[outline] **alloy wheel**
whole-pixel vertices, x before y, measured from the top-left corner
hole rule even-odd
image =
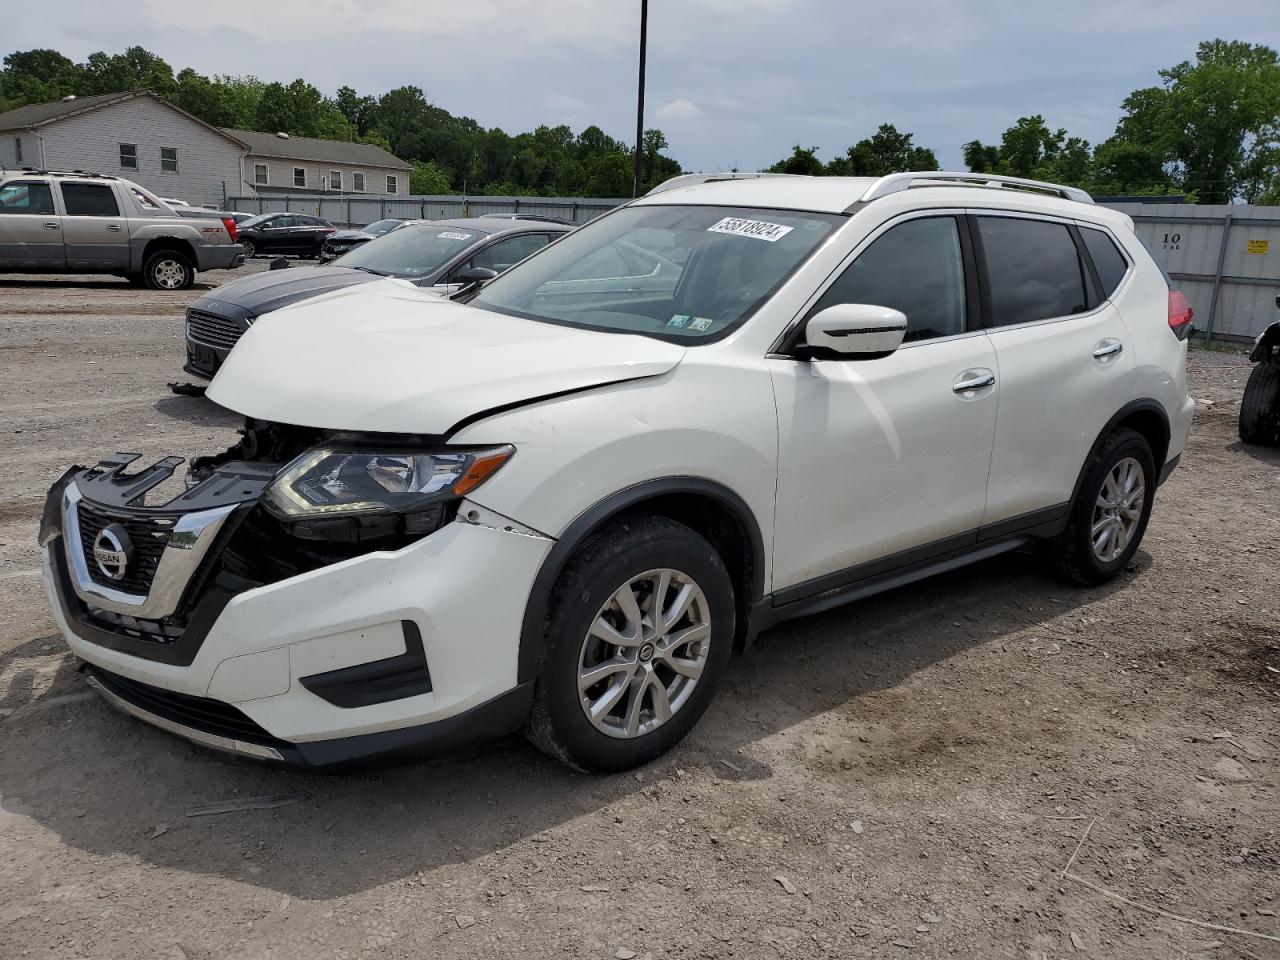
[[[1126,457],[1117,462],[1107,474],[1095,503],[1091,532],[1094,555],[1101,563],[1110,563],[1123,553],[1131,541],[1142,517],[1145,504],[1145,473],[1140,463],[1134,457]]]
[[[582,709],[594,728],[611,737],[629,740],[650,733],[671,719],[688,701],[707,663],[711,637],[710,607],[702,589],[690,576],[678,570],[663,568],[644,572],[621,585],[598,611],[581,646],[578,669],[578,687]]]
[[[184,285],[186,278],[186,271],[184,265],[176,260],[170,259],[164,259],[155,263],[152,268],[152,274],[156,286],[162,289],[173,290],[179,289]]]

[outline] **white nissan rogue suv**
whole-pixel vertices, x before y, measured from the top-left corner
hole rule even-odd
[[[241,442],[226,452],[192,461],[184,493],[160,495],[179,457],[137,470],[129,453],[68,470],[50,492],[42,525],[45,579],[62,631],[93,685],[113,706],[196,742],[239,754],[316,768],[525,729],[540,748],[581,770],[612,771],[649,761],[678,743],[708,706],[730,658],[764,627],[1016,548],[1037,546],[1072,580],[1090,585],[1111,579],[1138,549],[1158,486],[1177,464],[1193,417],[1183,372],[1192,313],[1135,236],[1130,219],[1069,188],[974,174],[918,173],[871,179],[768,177],[679,183],[606,214],[484,285],[463,305],[384,279],[282,309],[249,330],[207,391],[212,400],[247,417]]]

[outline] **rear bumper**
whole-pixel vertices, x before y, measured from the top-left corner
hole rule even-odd
[[[229,269],[237,267],[244,263],[244,253],[243,248],[239,243],[234,244],[193,244],[195,254],[197,270],[201,271],[217,269]]]

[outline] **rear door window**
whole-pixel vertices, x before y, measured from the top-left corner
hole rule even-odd
[[[121,215],[114,192],[111,187],[100,184],[78,183],[61,183],[60,187],[67,216],[83,216],[116,217]]]
[[[43,182],[23,181],[15,181],[0,187],[0,215],[9,214],[52,215],[54,211],[53,199],[49,185]]]
[[[1004,217],[976,217],[984,257],[993,326],[1006,326],[1071,315],[1088,309],[1084,264],[1067,225],[1055,222]]]
[[[1101,230],[1081,227],[1080,232],[1102,286],[1102,299],[1110,298],[1128,271],[1128,262],[1118,249],[1111,237]]]

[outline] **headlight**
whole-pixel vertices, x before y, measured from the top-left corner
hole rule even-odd
[[[267,490],[264,503],[276,515],[287,520],[315,517],[354,516],[373,514],[411,514],[463,496],[481,484],[514,454],[514,447],[504,446],[477,450],[461,449],[441,452],[344,450],[332,448],[319,448],[308,451],[286,467]]]

